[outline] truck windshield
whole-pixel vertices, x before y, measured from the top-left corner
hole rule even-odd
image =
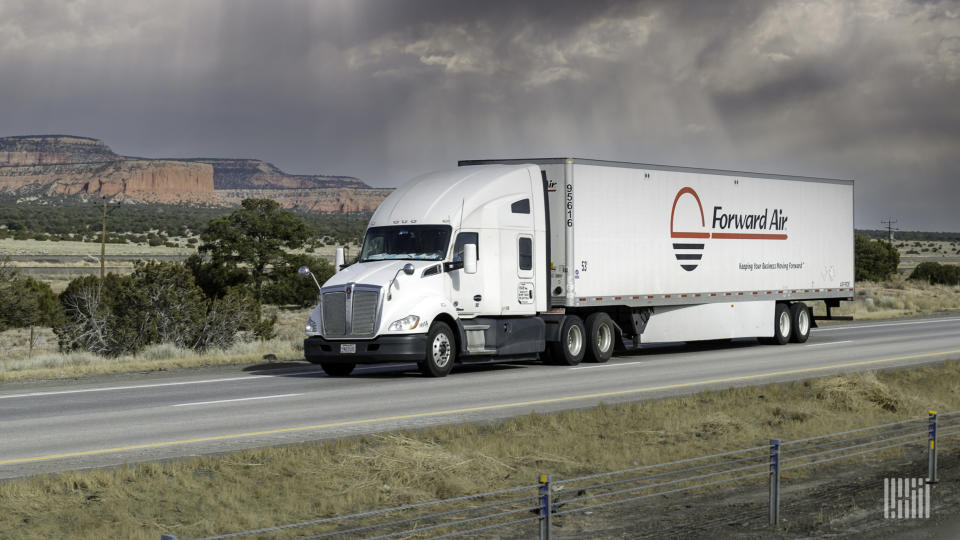
[[[412,226],[397,226],[375,227],[368,229],[365,235],[359,262],[383,260],[443,260],[446,254],[452,227],[443,225],[414,225]]]

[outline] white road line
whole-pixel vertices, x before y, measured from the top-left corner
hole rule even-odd
[[[848,330],[864,328],[870,328],[907,325],[928,324],[947,322],[950,323],[960,323],[960,317],[954,317],[950,318],[933,319],[918,321],[862,325],[856,325],[832,326],[824,328],[811,329],[817,333],[838,330]]]
[[[287,394],[242,398],[222,400],[199,402],[185,403],[173,405],[171,407],[180,407],[204,405],[216,404],[232,402],[236,402],[268,399],[299,396],[304,394],[302,393],[294,393],[292,394]]]
[[[608,367],[619,367],[633,365],[638,364],[649,363],[649,361],[639,361],[635,362],[630,362],[607,364],[607,363],[595,365],[571,367],[570,370],[588,369]]]
[[[260,377],[251,374],[258,372],[253,372],[247,376],[224,378],[173,382],[123,386],[67,390],[44,392],[37,392],[20,394],[0,395],[0,399],[5,399],[31,397],[39,397],[57,395],[88,393],[107,391],[128,390],[165,387],[215,383],[222,382],[245,381],[253,381],[262,380]],[[291,375],[302,375],[307,374],[322,373],[322,370],[311,370],[313,371],[295,372]]]
[[[845,340],[843,341],[830,342],[822,343],[817,343],[805,345],[807,347],[812,347],[829,345],[833,345],[845,343],[851,343],[854,341],[852,340]]]

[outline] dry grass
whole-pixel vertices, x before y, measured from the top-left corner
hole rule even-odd
[[[902,275],[908,276],[915,267],[922,262],[937,262],[943,264],[960,264],[960,242],[930,241],[895,241],[894,244],[900,255],[900,261],[899,270]]]
[[[303,360],[303,325],[309,314],[309,309],[292,310],[267,308],[267,313],[274,311],[278,314],[277,336],[272,340],[241,342],[226,350],[217,350],[202,354],[165,344],[151,346],[137,354],[108,358],[84,352],[58,353],[56,337],[50,328],[36,328],[33,354],[29,355],[30,330],[26,329],[10,330],[0,333],[0,350],[4,351],[0,357],[0,382],[46,379],[58,379],[117,373],[147,371],[164,371],[172,369],[261,362],[268,353],[274,355],[277,362]]]
[[[928,315],[945,312],[960,312],[960,286],[931,285],[927,283],[907,280],[901,276],[895,276],[889,280],[882,282],[857,282],[856,287],[856,294],[854,302],[842,302],[839,308],[832,311],[834,315],[853,316],[855,320],[864,320]],[[821,315],[826,312],[822,302],[813,303],[816,314]]]
[[[764,444],[773,436],[787,440],[923,416],[928,408],[960,410],[960,362],[949,362],[945,365],[907,370],[839,376],[800,382],[708,392],[676,398],[546,414],[534,414],[498,423],[456,425],[276,448],[242,451],[218,457],[205,457],[29,478],[0,483],[0,527],[6,538],[157,538],[162,532],[191,537],[243,530],[533,483],[540,473],[550,473],[560,478],[662,462]]]

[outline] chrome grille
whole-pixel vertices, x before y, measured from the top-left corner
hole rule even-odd
[[[334,286],[321,291],[323,336],[334,338],[369,337],[376,333],[379,311],[380,287],[368,285],[350,283],[344,286]]]
[[[324,334],[328,336],[342,336],[346,335],[346,295],[344,291],[323,293],[322,302],[322,313]]]
[[[379,296],[377,291],[356,290],[353,294],[352,319],[351,323],[353,335],[365,335],[374,333]]]

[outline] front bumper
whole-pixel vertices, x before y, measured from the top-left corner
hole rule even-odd
[[[328,340],[320,336],[310,336],[304,340],[304,351],[306,359],[312,363],[361,363],[365,364],[395,362],[417,362],[425,358],[427,338],[427,334],[410,334],[408,335],[389,335],[367,340]],[[345,344],[355,346],[355,353],[342,353],[340,347]]]

